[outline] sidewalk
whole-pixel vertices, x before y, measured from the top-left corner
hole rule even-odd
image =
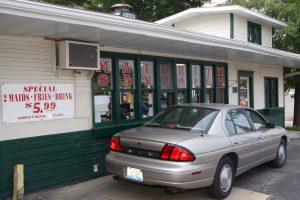
[[[292,131],[288,130],[288,136],[292,139],[300,139],[300,131]]]
[[[174,195],[166,194],[163,187],[157,187],[147,186],[121,181],[120,182],[113,180],[111,176],[104,176],[106,177],[99,178],[84,182],[74,185],[56,189],[47,191],[43,191],[30,194],[25,196],[25,200],[41,200],[45,199],[50,200],[183,200],[181,199],[190,200],[210,200],[205,190],[193,190],[182,193],[179,193]],[[266,200],[271,197],[268,195],[247,190],[238,188],[233,188],[231,195],[226,200]]]

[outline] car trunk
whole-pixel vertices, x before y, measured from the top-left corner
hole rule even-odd
[[[124,153],[130,153],[128,154],[143,156],[148,157],[159,158],[162,150],[165,144],[169,143],[170,144],[176,144],[181,141],[195,137],[199,136],[200,134],[195,132],[171,129],[152,127],[140,127],[138,128],[130,129],[122,132],[117,135],[120,139],[121,145]]]

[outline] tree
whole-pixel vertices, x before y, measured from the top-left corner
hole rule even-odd
[[[126,3],[131,5],[134,9],[137,14],[138,18],[139,19],[152,22],[171,15],[193,7],[201,7],[205,3],[211,0],[39,0],[41,1],[50,3],[57,4],[84,9],[92,10],[96,11],[107,12],[107,13],[111,12],[111,6],[117,3]]]
[[[300,1],[298,0],[240,0],[229,0],[224,4],[236,5],[240,5],[258,11],[288,24],[285,29],[279,29],[275,30],[273,37],[273,46],[278,49],[291,52],[300,54]],[[285,79],[285,91],[289,91],[291,88],[295,88],[294,111],[294,117],[293,126],[300,126],[300,75],[291,77]],[[285,66],[284,70],[284,74],[288,74],[293,72],[300,71],[300,69],[292,68]]]

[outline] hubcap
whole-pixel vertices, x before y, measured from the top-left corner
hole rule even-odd
[[[223,192],[227,192],[230,188],[232,183],[232,169],[230,165],[226,164],[227,165],[224,165],[221,171],[220,176],[220,183],[221,189]]]
[[[286,150],[284,145],[282,143],[279,148],[278,153],[279,162],[282,163],[285,161],[286,155]]]

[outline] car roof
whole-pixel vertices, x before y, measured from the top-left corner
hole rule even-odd
[[[176,105],[176,106],[193,107],[198,107],[209,108],[219,110],[228,110],[236,108],[242,108],[241,106],[235,105],[226,104],[214,103],[188,103],[184,104]]]

